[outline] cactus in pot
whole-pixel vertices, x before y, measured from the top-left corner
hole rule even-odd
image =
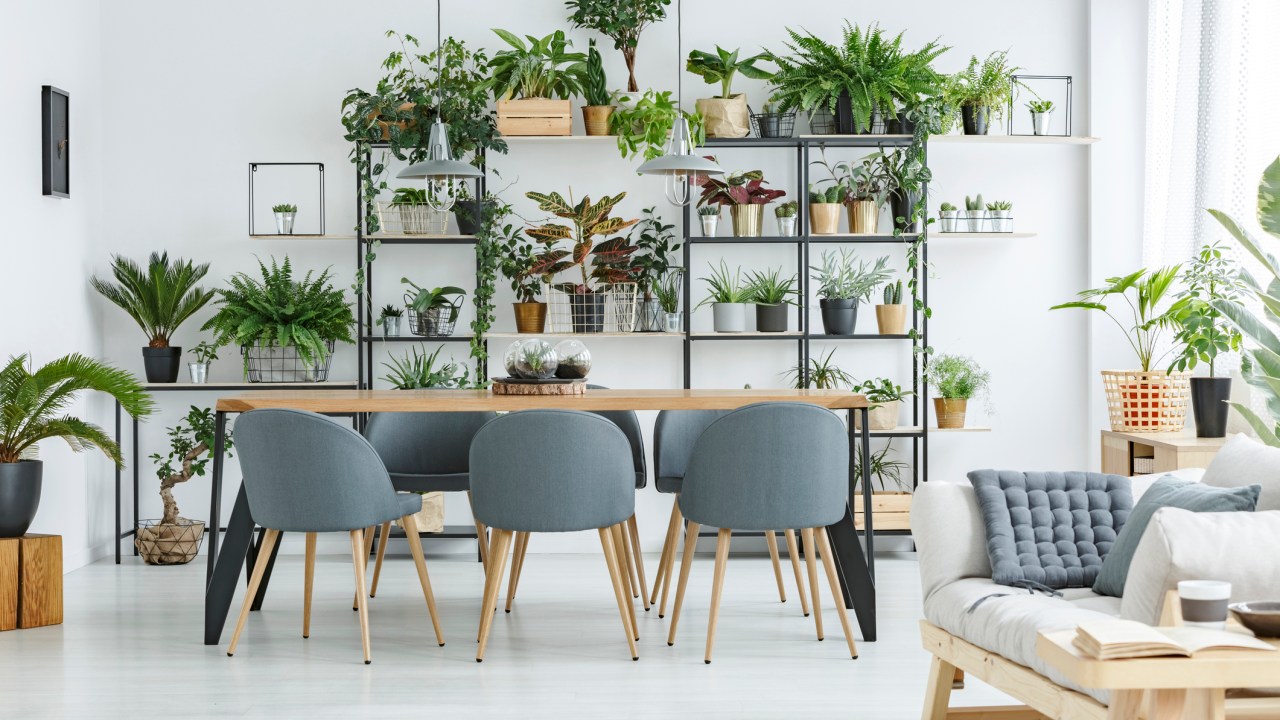
[[[883,303],[875,307],[878,331],[882,335],[901,335],[905,333],[906,313],[906,306],[902,303],[903,293],[903,281],[899,279],[893,282],[886,283],[883,290]]]
[[[794,237],[797,233],[798,202],[794,201],[789,201],[778,205],[775,209],[775,215],[778,225],[778,234],[782,237]]]
[[[982,231],[982,221],[985,215],[983,196],[980,192],[974,199],[966,195],[965,202],[966,211],[965,218],[968,232],[977,233]]]
[[[942,202],[939,208],[940,224],[940,231],[946,233],[957,232],[958,219],[959,213],[955,205],[948,202]]]

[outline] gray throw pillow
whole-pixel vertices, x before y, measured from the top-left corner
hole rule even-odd
[[[1115,597],[1122,597],[1130,565],[1141,538],[1155,512],[1164,507],[1173,507],[1196,512],[1210,512],[1255,511],[1261,487],[1259,485],[1231,488],[1217,488],[1167,475],[1153,484],[1134,507],[1109,553],[1092,588],[1094,592]]]
[[[1005,585],[1034,588],[1088,587],[1094,582],[1113,543],[1133,506],[1131,482],[1124,476],[1081,472],[1029,472],[978,470],[969,473],[987,534],[987,547],[994,582]]]

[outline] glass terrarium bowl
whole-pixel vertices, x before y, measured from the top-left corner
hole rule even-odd
[[[558,356],[553,346],[548,342],[536,339],[531,339],[523,342],[515,353],[515,363],[516,377],[528,379],[549,379],[555,377],[559,362]]]
[[[521,348],[527,341],[522,339],[514,342],[508,347],[503,356],[503,364],[507,374],[510,377],[516,378],[520,377],[517,367],[517,361]]]
[[[567,339],[558,343],[554,348],[558,358],[558,367],[556,371],[556,377],[564,379],[585,379],[592,368],[592,355],[584,343],[576,339]]]

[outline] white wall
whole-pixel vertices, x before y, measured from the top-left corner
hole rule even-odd
[[[228,2],[195,5],[154,0],[108,3],[102,17],[104,176],[103,230],[88,261],[101,270],[113,251],[139,258],[154,248],[212,263],[215,278],[254,268],[254,256],[289,254],[300,268],[333,267],[342,287],[353,275],[354,243],[338,241],[265,241],[246,238],[246,171],[250,161],[321,161],[327,166],[329,233],[343,233],[354,223],[353,174],[339,122],[339,101],[348,88],[373,86],[390,43],[382,32],[391,27],[434,42],[434,4],[420,1],[390,0],[357,12],[349,2]],[[977,192],[1015,202],[1018,229],[1040,234],[1023,240],[933,240],[930,248],[933,345],[941,352],[969,353],[994,373],[996,416],[987,419],[979,409],[971,423],[994,425],[992,434],[935,435],[931,441],[931,478],[958,481],[973,467],[1089,468],[1088,398],[1079,385],[1088,359],[1085,320],[1046,310],[1084,286],[1089,258],[1089,150],[1079,147],[936,146],[930,152],[936,180],[932,205]],[[910,47],[939,36],[955,48],[939,61],[943,71],[957,70],[972,55],[1004,48],[1029,73],[1074,76],[1076,134],[1090,133],[1090,27],[1086,4],[1063,0],[1030,4],[1013,0],[924,0],[856,6],[825,2],[792,3],[781,18],[776,1],[740,0],[731,17],[715,2],[685,2],[684,50],[722,44],[749,52],[762,45],[780,47],[784,24],[808,27],[834,40],[841,17],[906,32]],[[492,164],[515,185],[508,199],[531,189],[630,194],[619,210],[629,217],[654,204],[674,220],[656,181],[641,177],[607,145],[520,142]],[[668,340],[601,340],[589,343],[597,359],[593,380],[617,387],[677,387],[681,381],[680,343]],[[445,0],[445,32],[496,50],[491,25],[540,35],[565,26],[563,4],[555,0],[475,4]],[[781,385],[778,374],[794,361],[790,344],[712,343],[694,347],[694,383],[700,386]],[[402,273],[426,283],[466,283],[471,276],[471,258],[463,249],[383,248],[374,292],[382,303],[397,298]],[[672,20],[647,31],[640,42],[638,76],[641,84],[674,89],[676,25]],[[837,351],[838,362],[858,377],[896,374],[904,382],[908,350],[888,343],[844,344]],[[726,169],[762,168],[777,186],[795,194],[794,157],[785,151],[725,150],[720,157]],[[121,313],[94,301],[102,316],[105,355],[139,371],[140,335]],[[636,498],[645,548],[657,549],[671,505],[651,490]],[[209,402],[209,396],[163,396],[164,413],[144,432],[144,455],[160,448],[163,430],[189,403]],[[795,264],[791,252],[777,248],[724,248],[730,260],[747,268]],[[207,514],[208,481],[196,480],[177,492],[190,516]],[[540,539],[536,551],[590,546],[591,538]],[[212,370],[215,380],[238,377],[238,361],[228,351]],[[354,376],[355,352],[346,347],[335,362],[334,377]],[[625,77],[620,55],[606,46],[604,60],[615,86]],[[499,293],[497,331],[513,328],[505,284]],[[720,255],[720,248],[697,247],[694,276]],[[685,102],[710,93],[696,77],[685,76]],[[760,83],[738,80],[756,107],[766,98]],[[204,314],[178,334],[179,345],[193,345]],[[448,522],[467,522],[466,503],[453,499]],[[143,489],[143,517],[159,512],[154,493]],[[522,198],[516,208],[530,218],[537,216]],[[226,507],[238,478],[232,463]],[[588,33],[570,33],[584,51]],[[699,312],[694,324],[709,327],[710,318]],[[150,487],[150,467],[144,467],[144,488]],[[1136,50],[1126,62],[1141,64]]]
[[[103,153],[100,28],[99,3],[81,1],[73,13],[55,3],[24,0],[5,4],[0,25],[0,109],[0,198],[5,220],[5,249],[0,265],[0,302],[7,312],[0,338],[0,358],[29,352],[38,365],[72,351],[99,357],[103,349],[100,305],[88,284],[88,277],[97,267],[102,244],[102,170]],[[65,570],[88,563],[92,550],[109,547],[112,492],[109,461],[99,454],[74,455],[60,440],[42,443],[41,456],[45,463],[41,506],[31,532],[63,535]],[[71,199],[41,196],[41,86],[47,83],[70,93]],[[103,424],[109,417],[108,405],[100,398],[82,398],[69,412]]]

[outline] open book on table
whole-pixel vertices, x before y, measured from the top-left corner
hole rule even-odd
[[[1116,619],[1086,622],[1079,625],[1072,644],[1086,656],[1101,660],[1170,656],[1192,657],[1201,652],[1212,650],[1243,650],[1276,651],[1276,647],[1253,636],[1245,631],[1228,630],[1194,627],[1153,627],[1134,621]]]

